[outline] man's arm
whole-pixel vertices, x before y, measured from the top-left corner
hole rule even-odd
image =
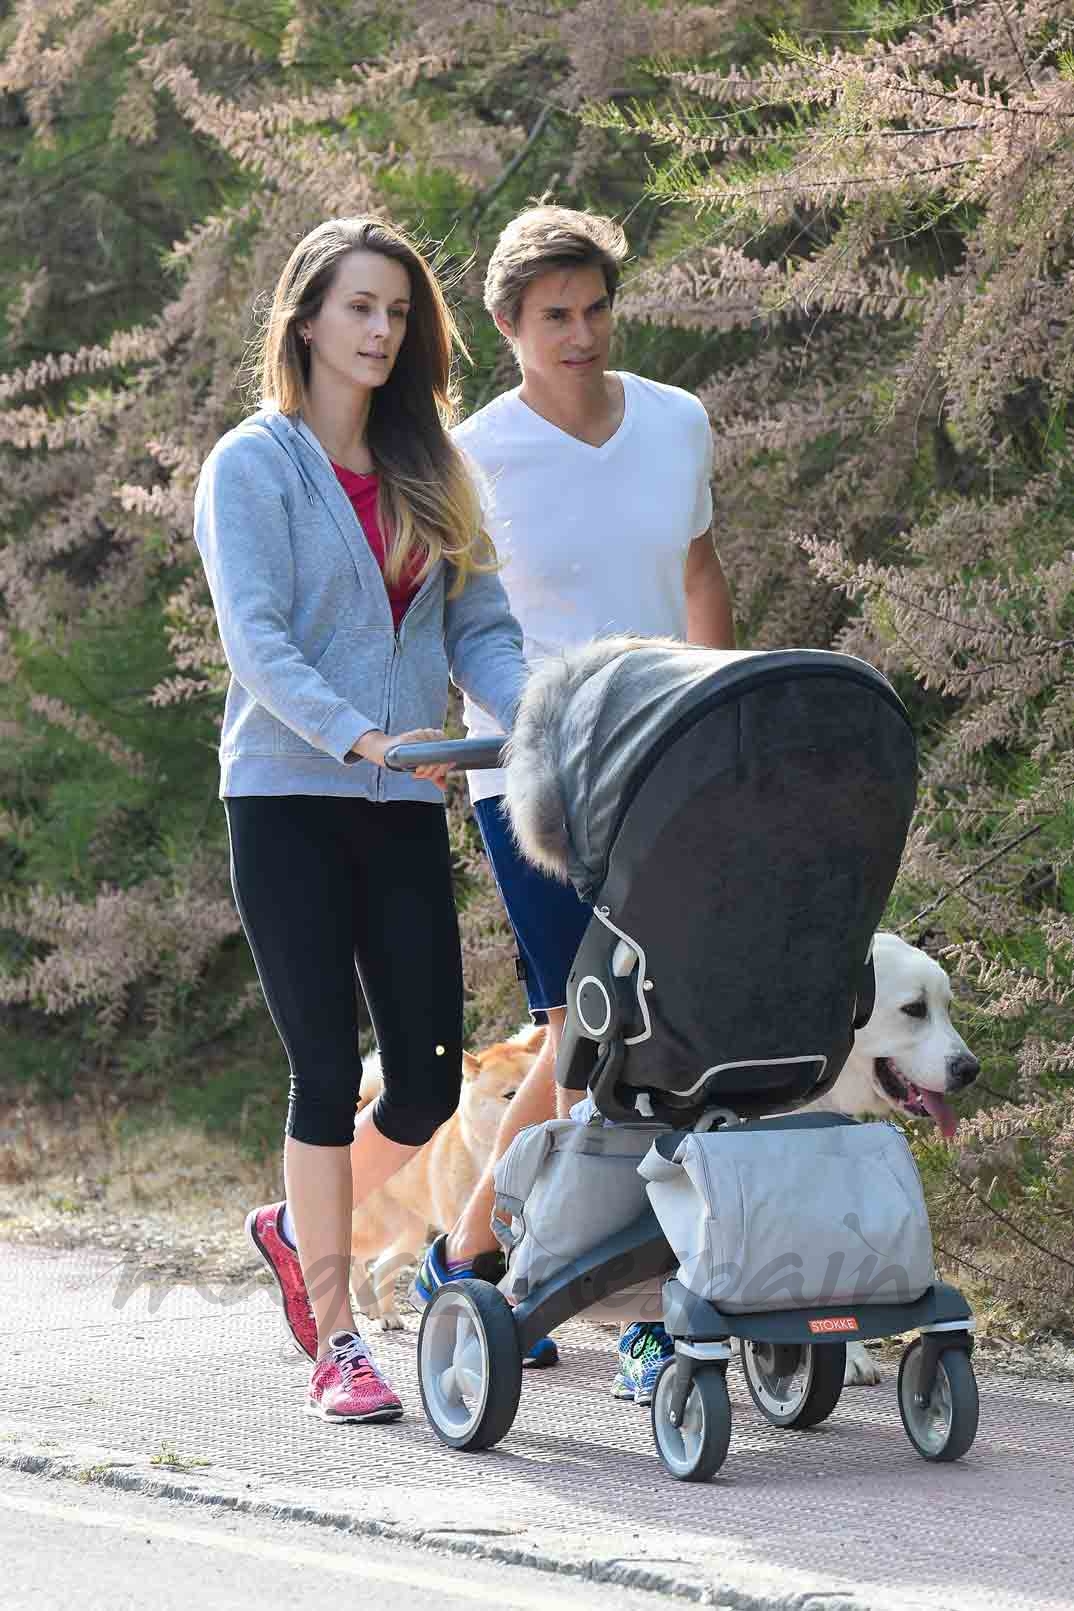
[[[686,601],[686,636],[690,643],[710,648],[731,649],[735,647],[735,632],[729,588],[710,530],[690,542],[685,563],[684,578]]]

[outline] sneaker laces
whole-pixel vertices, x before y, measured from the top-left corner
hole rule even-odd
[[[339,1369],[344,1385],[348,1384],[352,1378],[360,1378],[368,1374],[383,1382],[384,1378],[375,1366],[361,1337],[354,1333],[347,1342],[331,1348],[332,1359]]]
[[[643,1363],[648,1363],[655,1358],[663,1358],[667,1350],[669,1340],[665,1331],[661,1334],[653,1328],[647,1328],[633,1340],[629,1350],[632,1357]]]

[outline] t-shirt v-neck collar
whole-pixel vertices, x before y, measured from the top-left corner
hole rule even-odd
[[[522,399],[519,386],[510,394],[519,409],[524,411],[527,424],[531,423],[534,430],[549,433],[558,443],[569,445],[593,461],[607,458],[617,451],[632,430],[633,414],[629,377],[619,372],[613,372],[619,380],[623,391],[623,416],[617,428],[605,442],[597,446],[586,442],[545,418]]]

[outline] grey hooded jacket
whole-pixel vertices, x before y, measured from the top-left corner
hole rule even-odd
[[[446,596],[450,578],[443,561],[432,568],[396,632],[380,567],[324,450],[305,424],[267,405],[221,438],[202,467],[195,498],[194,536],[204,565],[231,676],[220,741],[221,796],[315,794],[382,800],[443,800],[435,785],[344,757],[364,733],[375,728],[390,733],[444,725],[449,678],[509,730],[526,677],[521,635],[497,575],[475,574],[454,600]]]

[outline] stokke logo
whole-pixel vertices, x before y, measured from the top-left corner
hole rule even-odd
[[[808,1326],[811,1333],[816,1334],[854,1332],[859,1330],[858,1322],[853,1316],[844,1317],[827,1317],[808,1321]]]

